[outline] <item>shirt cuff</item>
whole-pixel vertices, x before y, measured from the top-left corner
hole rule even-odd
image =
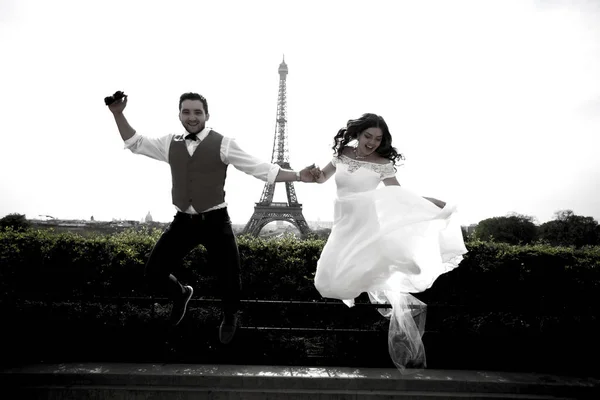
[[[142,136],[136,132],[132,137],[124,141],[124,149],[128,149],[134,145]]]
[[[275,164],[273,164],[267,175],[267,183],[272,184],[276,183],[275,182],[275,180],[280,170],[280,166]]]

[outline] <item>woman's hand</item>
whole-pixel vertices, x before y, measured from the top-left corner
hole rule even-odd
[[[315,182],[319,183],[323,183],[325,181],[325,177],[323,173],[319,167],[315,165],[313,165],[313,167],[310,171],[313,177]]]

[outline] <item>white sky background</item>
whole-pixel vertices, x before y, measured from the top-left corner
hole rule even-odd
[[[269,162],[274,137],[279,65],[283,54],[290,70],[287,81],[290,163],[298,169],[313,162],[323,166],[331,159],[332,137],[348,120],[370,111],[384,116],[390,128],[396,148],[407,157],[397,176],[402,185],[417,192],[459,204],[464,225],[513,212],[534,216],[541,223],[551,219],[556,210],[571,209],[577,214],[600,219],[600,1],[372,1],[171,1],[0,0],[0,216],[16,212],[31,218],[43,213],[59,218],[142,219],[149,210],[156,221],[171,221],[174,211],[170,196],[169,165],[125,151],[114,121],[102,98],[120,89],[130,95],[126,116],[137,132],[154,136],[183,131],[178,118],[178,98],[182,92],[195,91],[207,96],[211,118],[207,125],[227,136],[235,137],[245,150]],[[234,223],[246,223],[265,184],[230,167],[226,187],[230,214]],[[332,221],[335,186],[332,180],[323,185],[295,183],[295,189],[307,220]],[[281,200],[285,187],[278,183],[275,200]]]

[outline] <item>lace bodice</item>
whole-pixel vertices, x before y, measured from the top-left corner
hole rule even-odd
[[[340,197],[345,195],[373,190],[376,189],[382,180],[388,178],[395,176],[395,171],[392,162],[384,164],[378,164],[354,159],[344,155],[333,157],[332,163],[336,168],[335,180],[337,188],[337,193]]]

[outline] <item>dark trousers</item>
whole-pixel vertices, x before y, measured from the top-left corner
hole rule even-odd
[[[238,311],[241,291],[240,268],[240,260],[236,238],[233,232],[227,209],[225,208],[194,215],[178,212],[169,226],[163,233],[153,248],[146,266],[145,274],[151,287],[156,291],[175,299],[183,294],[183,287],[172,273],[175,266],[181,265],[183,258],[193,249],[201,243],[206,249],[209,266],[217,273],[222,301],[222,309],[225,314],[231,314]]]

